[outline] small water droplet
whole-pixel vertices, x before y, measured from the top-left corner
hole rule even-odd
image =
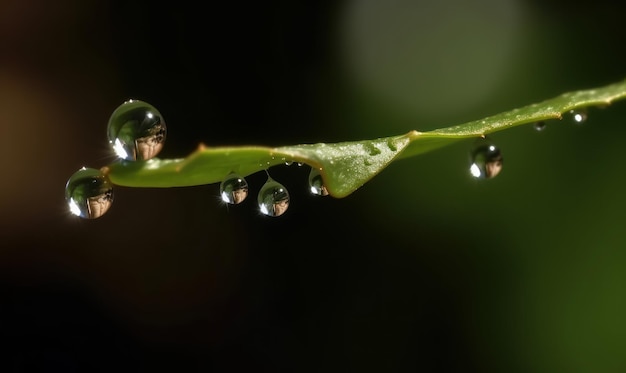
[[[472,151],[471,152],[471,159],[470,172],[473,177],[480,179],[492,178],[498,175],[502,170],[503,158],[500,149],[492,142],[487,138],[481,138],[476,142]]]
[[[274,217],[279,216],[285,213],[289,206],[290,198],[288,191],[283,185],[275,181],[270,176],[261,189],[258,195],[258,203],[260,211],[265,215]]]
[[[106,213],[111,206],[113,199],[113,186],[101,170],[83,167],[76,172],[68,179],[65,189],[65,197],[69,207],[70,212],[74,215],[87,219],[94,219],[100,217]]]
[[[220,195],[222,200],[227,203],[232,204],[238,204],[244,201],[248,195],[248,183],[244,178],[240,176],[235,173],[232,173],[227,176],[225,180],[220,183]]]
[[[308,178],[311,193],[322,196],[326,196],[329,194],[324,184],[323,179],[319,170],[312,168],[309,175],[309,180]]]
[[[533,126],[536,131],[542,131],[546,128],[546,124],[545,121],[539,121],[535,123],[534,124]]]
[[[293,161],[286,161],[285,164],[287,166],[291,166],[293,163]]]
[[[574,109],[569,111],[569,114],[572,119],[573,122],[577,124],[581,124],[585,122],[587,119],[588,115],[586,110],[584,109]]]
[[[368,152],[370,156],[374,156],[380,154],[381,154],[381,150],[375,145],[371,143],[365,143],[364,146]]]
[[[166,135],[166,125],[162,116],[156,108],[145,102],[138,100],[130,100],[125,102],[114,111],[109,120],[107,131],[109,142],[117,156],[125,160],[147,160],[153,158],[162,150]]]
[[[304,163],[302,162],[298,162],[297,165],[299,166],[303,166]]]

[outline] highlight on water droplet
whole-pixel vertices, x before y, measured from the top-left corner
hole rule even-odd
[[[229,204],[238,204],[244,201],[248,195],[248,184],[246,180],[242,177],[235,173],[230,173],[220,184],[220,194],[222,201],[223,201]]]
[[[162,150],[166,136],[166,125],[162,116],[156,108],[145,102],[138,100],[128,100],[115,109],[109,120],[107,131],[108,139],[111,146],[114,151],[119,158],[132,161],[141,160],[147,160],[153,158]]]
[[[268,179],[261,189],[258,195],[258,203],[260,211],[265,215],[273,217],[279,216],[285,213],[289,206],[290,198],[288,191],[285,187],[268,176]]]
[[[322,196],[327,196],[329,193],[327,189],[324,184],[321,174],[317,168],[311,168],[308,180],[311,193]]]
[[[65,189],[65,196],[70,212],[74,215],[87,219],[94,219],[103,216],[109,209],[113,201],[113,186],[101,170],[83,167],[76,172],[68,179]]]
[[[544,130],[546,128],[546,124],[545,121],[538,121],[533,124],[534,129],[539,132]]]
[[[569,111],[569,115],[574,123],[578,124],[582,124],[583,123],[587,120],[588,114],[586,110],[584,109],[574,109]]]
[[[503,158],[500,150],[490,139],[486,138],[481,138],[476,141],[471,152],[470,173],[474,178],[481,179],[487,179],[495,177],[501,172],[503,163]]]

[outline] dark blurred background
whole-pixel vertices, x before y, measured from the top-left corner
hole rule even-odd
[[[241,205],[226,207],[218,200],[218,185],[167,189],[116,188],[114,205],[104,217],[89,221],[71,217],[64,200],[65,181],[82,166],[99,168],[114,160],[106,140],[106,125],[111,112],[127,98],[143,99],[159,109],[169,126],[162,158],[185,157],[202,141],[209,146],[257,144],[271,146],[366,139],[454,125],[552,97],[566,91],[605,85],[625,78],[623,12],[606,0],[580,5],[563,1],[497,0],[459,1],[333,1],[197,2],[0,0],[0,331],[2,372],[225,371],[322,372],[626,372],[626,253],[625,218],[626,105],[619,102],[606,109],[592,109],[585,124],[551,121],[543,132],[526,125],[492,135],[504,154],[504,169],[497,178],[479,182],[468,177],[469,141],[395,163],[346,199],[315,197],[306,192],[308,166],[273,167],[269,173],[291,191],[291,207],[281,218],[265,218],[255,208],[255,194],[267,178],[262,172],[248,177],[252,195]]]

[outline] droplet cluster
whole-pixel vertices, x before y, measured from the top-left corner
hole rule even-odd
[[[257,196],[257,203],[259,211],[264,215],[272,217],[277,217],[283,215],[289,207],[291,197],[286,187],[272,178],[268,172],[268,178],[260,190]],[[247,198],[249,189],[247,181],[241,176],[236,173],[232,172],[220,183],[220,196],[222,201],[231,205],[236,205],[242,203]],[[330,195],[324,185],[322,177],[318,169],[312,168],[309,177],[309,188],[312,194],[316,195],[325,196]]]
[[[121,162],[143,162],[155,158],[163,148],[167,133],[166,123],[160,112],[153,105],[140,100],[130,99],[118,106],[110,116],[107,127],[107,137],[110,148]],[[110,208],[114,199],[113,185],[108,178],[106,168],[100,169],[82,167],[67,180],[65,191],[65,197],[71,214],[86,219],[96,219],[106,214]],[[501,173],[503,166],[503,157],[500,148],[489,138],[484,135],[475,141],[470,151],[469,174],[476,179],[492,179]],[[288,210],[291,200],[290,194],[285,186],[271,178],[267,172],[268,177],[257,196],[257,205],[260,212],[264,215],[272,217],[282,216]],[[219,187],[219,196],[226,205],[239,205],[247,199],[249,192],[249,186],[244,176],[234,170],[225,176]],[[312,167],[308,177],[309,192],[317,196],[329,196],[329,191],[320,168]],[[564,115],[571,123],[580,124],[586,121],[588,116],[586,109],[577,108],[567,111]],[[533,128],[537,131],[545,131],[546,125],[544,119],[533,123]],[[373,146],[367,149],[370,155],[375,157],[381,150]],[[285,158],[281,158],[286,166],[294,165],[294,160]],[[258,167],[270,167],[270,161],[262,161]],[[304,162],[298,161],[297,166],[303,166]]]
[[[162,150],[166,136],[167,128],[163,117],[157,109],[144,101],[131,99],[126,101],[115,109],[109,119],[107,130],[107,136],[111,149],[121,161],[144,161],[154,158]],[[79,217],[87,219],[94,219],[103,216],[111,207],[113,200],[113,186],[104,171],[93,168],[82,167],[71,176],[66,183],[65,196],[70,213]]]
[[[163,148],[167,132],[165,120],[159,111],[149,103],[139,100],[129,99],[114,110],[108,121],[107,136],[110,148],[121,162],[142,162],[156,157]],[[110,208],[113,201],[113,184],[109,181],[105,169],[100,169],[82,167],[67,180],[65,191],[65,197],[71,214],[86,219],[94,219],[103,216]],[[259,191],[257,201],[260,212],[264,215],[274,217],[283,215],[289,207],[290,195],[285,186],[272,179],[268,174],[268,179]],[[229,173],[219,185],[219,194],[222,201],[229,205],[239,205],[247,199],[249,192],[249,185],[244,177],[234,171]],[[324,196],[329,194],[318,169],[312,168],[309,178],[309,188],[313,194]],[[285,160],[285,165],[291,165],[293,161]],[[302,166],[303,162],[297,162],[298,166]]]
[[[482,136],[475,141],[470,152],[470,163],[469,170],[471,176],[477,179],[490,179],[495,177],[502,171],[503,163],[503,158],[501,150],[491,139],[486,136]],[[577,108],[568,111],[563,114],[563,119],[570,123],[580,125],[587,121],[588,117],[588,110],[585,108]],[[544,131],[549,126],[545,120],[539,120],[531,124],[534,130],[538,132]]]
[[[585,108],[578,108],[567,111],[565,114],[564,112],[562,119],[565,119],[567,122],[572,123],[577,125],[581,125],[587,121],[588,117],[588,110]],[[533,128],[539,132],[544,131],[547,127],[547,122],[544,120],[540,120],[533,123]]]

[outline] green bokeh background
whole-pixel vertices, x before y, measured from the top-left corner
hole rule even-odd
[[[80,167],[101,167],[114,160],[106,142],[106,124],[113,109],[129,98],[145,100],[160,109],[169,129],[162,157],[183,157],[199,145],[281,145],[366,139],[454,125],[552,97],[566,91],[605,85],[624,78],[623,22],[619,8],[604,0],[582,6],[559,1],[453,2],[415,1],[274,2],[200,5],[138,1],[63,1],[51,5],[4,1],[0,7],[0,161],[3,170],[0,217],[0,337],[12,342],[1,360],[12,371],[34,371],[41,367],[83,371],[110,371],[123,365],[136,371],[162,369],[189,371],[235,371],[252,368],[265,371],[512,372],[622,372],[626,370],[626,265],[624,147],[625,104],[593,109],[583,126],[557,120],[538,133],[529,125],[493,134],[504,155],[504,169],[495,180],[471,180],[467,167],[471,140],[394,164],[345,199],[318,198],[307,193],[308,168],[295,165],[274,168],[268,171],[292,193],[290,210],[280,218],[261,217],[253,202],[267,175],[255,174],[248,179],[251,195],[243,205],[225,207],[219,200],[217,185],[168,189],[116,188],[112,210],[94,222],[71,218],[63,199],[65,181]]]

